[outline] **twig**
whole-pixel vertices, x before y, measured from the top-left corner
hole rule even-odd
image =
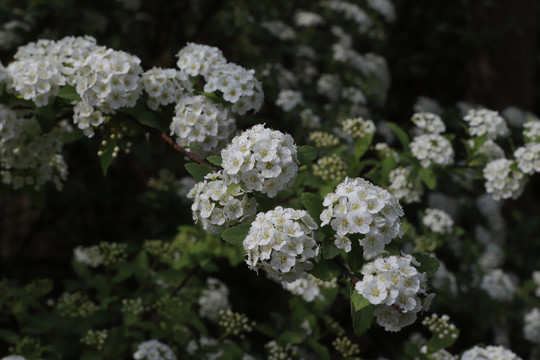
[[[341,267],[344,273],[354,285],[355,284],[360,280],[352,274],[347,266],[343,264],[339,261],[334,258],[333,260]]]

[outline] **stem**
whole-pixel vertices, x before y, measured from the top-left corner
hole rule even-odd
[[[135,118],[131,116],[131,120],[146,130],[155,134],[162,138],[167,143],[177,151],[180,152],[186,156],[191,160],[197,163],[207,167],[214,171],[218,171],[219,169],[203,160],[202,160],[179,145],[170,137],[165,133],[159,130],[138,122]]]
[[[336,259],[333,259],[342,269],[347,278],[354,284],[356,284],[359,280],[358,278],[353,275],[348,267]]]
[[[192,276],[195,275],[196,272],[199,268],[199,266],[197,266],[190,270],[190,271],[180,284],[177,287],[173,292],[173,295],[176,296],[187,283]]]

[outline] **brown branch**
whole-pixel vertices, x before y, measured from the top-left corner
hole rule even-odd
[[[357,283],[360,280],[355,276],[353,275],[348,267],[336,259],[333,260],[342,268],[342,269],[345,275],[353,284],[353,285]]]

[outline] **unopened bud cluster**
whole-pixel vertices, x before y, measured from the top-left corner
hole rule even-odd
[[[342,336],[335,339],[332,343],[332,344],[336,350],[337,351],[345,358],[350,357],[356,355],[358,355],[360,352],[358,344],[354,343],[352,343],[350,339],[346,336]]]
[[[524,137],[529,140],[538,142],[540,139],[540,120],[529,120],[522,126],[524,127],[523,134]]]
[[[139,315],[144,312],[145,309],[143,305],[142,298],[136,298],[134,299],[122,299],[122,307],[121,309],[122,313],[128,314]]]
[[[296,359],[298,352],[298,348],[290,343],[283,345],[278,344],[274,339],[265,345],[268,352],[267,360],[291,360]]]
[[[449,322],[450,318],[447,314],[440,316],[434,313],[430,317],[426,317],[421,323],[428,328],[430,332],[442,339],[443,338],[448,336],[455,339],[458,337],[458,332],[454,324]]]
[[[160,240],[146,240],[143,244],[143,249],[148,253],[158,258],[163,261],[169,261],[180,257],[180,253],[171,243]]]
[[[249,320],[249,319],[245,314],[234,312],[230,310],[220,310],[220,319],[218,324],[225,329],[225,333],[232,335],[237,336],[241,339],[245,338],[245,333],[250,333],[255,325],[255,322]]]
[[[339,139],[334,135],[333,134],[321,131],[314,131],[316,132],[311,132],[309,135],[309,140],[314,143],[316,147],[321,148],[327,148],[335,146],[339,144]]]
[[[330,181],[339,180],[343,179],[346,175],[347,165],[337,154],[333,153],[331,155],[323,157],[318,159],[317,163],[313,165],[313,174],[319,177],[325,181]]]
[[[74,318],[87,318],[95,312],[99,310],[99,306],[98,306],[93,302],[89,300],[87,296],[79,292],[73,293],[65,293],[59,298],[56,306],[62,316],[68,316]]]
[[[81,342],[86,345],[89,346],[94,347],[99,350],[101,350],[108,335],[108,333],[107,329],[103,329],[105,330],[88,330],[84,337],[81,338]]]

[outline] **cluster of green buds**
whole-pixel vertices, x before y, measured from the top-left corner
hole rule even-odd
[[[313,171],[314,175],[319,177],[326,181],[343,180],[346,176],[347,165],[337,154],[333,153],[331,155],[322,157],[318,159],[317,163],[313,165]]]
[[[75,318],[79,317],[83,318],[87,318],[95,312],[99,310],[99,306],[98,306],[93,302],[88,299],[88,297],[80,292],[76,292],[74,293],[64,293],[58,300],[57,304],[57,308],[62,316],[67,316]]]
[[[340,143],[339,139],[334,135],[330,133],[319,131],[314,131],[316,132],[311,132],[309,135],[309,140],[314,143],[316,147],[321,148],[328,148],[336,146]]]
[[[105,329],[103,330],[89,330],[81,340],[82,343],[88,346],[94,347],[99,350],[101,350],[106,339],[108,335],[108,331]]]
[[[354,343],[352,343],[350,339],[346,336],[342,336],[335,339],[332,344],[337,351],[345,358],[355,356],[353,355],[358,355],[360,351],[359,348],[358,344]]]
[[[230,310],[220,310],[220,316],[219,325],[225,329],[225,335],[223,336],[232,335],[237,336],[242,339],[245,337],[245,333],[250,333],[255,325],[255,322],[249,320],[249,318],[245,314],[234,312]]]

